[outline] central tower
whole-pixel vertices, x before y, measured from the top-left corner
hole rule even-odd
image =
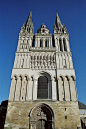
[[[26,23],[21,28],[19,35],[18,45],[16,53],[15,58],[14,64],[12,72],[11,83],[7,113],[7,115],[5,125],[6,129],[10,127],[13,129],[24,129],[58,129],[62,128],[67,129],[73,129],[80,128],[80,121],[77,94],[75,80],[75,72],[73,67],[72,56],[70,49],[69,40],[69,36],[66,28],[65,25],[62,25],[58,15],[56,12],[56,21],[54,25],[54,27],[53,36],[50,32],[49,29],[47,29],[46,25],[42,24],[40,28],[38,29],[36,34],[34,34],[34,28],[32,20],[32,12],[30,12],[29,16]]]

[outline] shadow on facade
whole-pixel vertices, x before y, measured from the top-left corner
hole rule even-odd
[[[3,100],[0,106],[0,129],[4,129],[4,127],[6,115],[7,110],[8,100],[4,101]]]

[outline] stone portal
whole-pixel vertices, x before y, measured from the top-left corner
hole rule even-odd
[[[36,106],[32,111],[30,115],[30,129],[53,129],[54,125],[53,119],[54,121],[54,115],[52,110],[48,105],[44,104],[39,104],[41,105]]]

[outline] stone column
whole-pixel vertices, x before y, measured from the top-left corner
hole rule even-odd
[[[77,95],[76,90],[75,79],[74,81],[71,77],[70,80],[70,86],[71,98],[72,101],[76,101],[77,99]]]
[[[21,65],[20,61],[21,63],[20,59],[21,61],[21,56],[18,52],[17,57],[18,55],[17,62],[17,68],[20,68],[20,63]]]
[[[21,92],[20,101],[26,101],[26,91],[27,81],[27,77],[23,77],[22,82]]]
[[[48,88],[48,98],[51,99],[52,99],[52,80],[49,80],[48,85],[49,85]]]
[[[68,54],[66,52],[65,56],[66,62],[66,66],[69,70],[69,65]]]
[[[33,92],[33,100],[36,100],[37,98],[37,81],[38,80],[34,79]]]
[[[43,36],[43,43],[42,47],[45,47],[45,40]]]
[[[29,98],[29,82],[30,80],[27,76],[27,80],[26,91],[26,99],[28,102]]]
[[[60,51],[59,40],[57,37],[57,52],[59,52]]]
[[[16,90],[15,93],[15,101],[20,101],[20,92],[22,85],[21,81],[22,83],[22,78],[19,76],[17,80]]]
[[[67,51],[70,52],[69,40],[67,37],[66,39]]]
[[[70,69],[74,68],[73,67],[72,56],[73,55],[69,55],[69,59]]]
[[[26,57],[26,67],[24,68],[30,68],[29,59],[29,54],[27,52]]]
[[[64,53],[64,49],[63,38],[61,38],[62,44],[62,48]]]
[[[52,48],[52,36],[50,39],[51,44],[50,42]]]
[[[57,37],[55,40],[55,46],[57,49]]]
[[[11,85],[9,97],[9,100],[12,101],[14,100],[14,96],[16,84],[16,77],[13,77],[11,80]]]
[[[36,38],[37,43],[37,47],[39,47],[38,40],[37,36]]]
[[[38,47],[40,47],[40,39],[38,37]]]
[[[59,62],[59,55],[56,51],[56,68],[59,68],[60,63]]]
[[[51,47],[50,44],[50,37],[49,40],[49,47]]]
[[[63,68],[62,63],[62,54],[59,54],[59,62],[60,66],[58,67]]]
[[[64,85],[65,95],[65,99],[66,101],[70,101],[70,94],[69,87],[69,83],[67,77],[65,77],[64,81]]]
[[[52,80],[52,100],[57,100],[57,91],[55,79],[54,77]]]
[[[63,53],[62,56],[62,68],[65,68],[66,64],[65,63],[65,57]]]
[[[35,38],[35,47],[38,47],[37,40],[37,38]]]
[[[31,76],[31,78],[28,82],[28,90],[29,88],[28,93],[28,98],[29,100],[33,100],[33,78]]]
[[[58,80],[58,85],[59,97],[59,101],[63,101],[64,97],[64,90],[63,85],[63,81],[60,77]]]
[[[29,47],[31,47],[31,36],[29,39]]]

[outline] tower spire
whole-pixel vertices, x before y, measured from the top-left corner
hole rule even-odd
[[[31,23],[32,21],[32,10],[31,10],[28,17],[26,24],[30,21]]]
[[[57,10],[56,11],[56,25],[58,25],[58,23],[62,25],[60,19],[58,15]]]

